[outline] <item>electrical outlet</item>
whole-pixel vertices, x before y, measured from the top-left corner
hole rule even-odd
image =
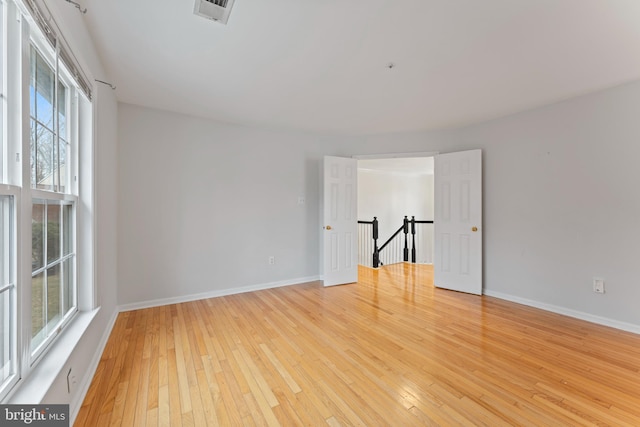
[[[269,256],[268,260],[268,264],[270,265],[274,265],[275,263],[275,257],[273,256]]]
[[[593,291],[597,293],[604,294],[605,292],[604,279],[600,278],[594,278],[593,281]]]
[[[298,205],[304,205],[306,201],[305,197],[303,196],[299,196],[298,199]]]

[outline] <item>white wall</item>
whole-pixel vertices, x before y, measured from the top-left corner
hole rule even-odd
[[[484,149],[484,217],[485,291],[501,296],[596,317],[625,326],[640,327],[640,289],[634,261],[640,250],[639,195],[640,122],[636,116],[640,108],[640,81],[631,84],[475,126],[455,130],[362,137],[327,137],[244,128],[126,105],[119,108],[119,301],[127,304],[314,276],[319,274],[318,166],[322,155],[353,155],[401,152],[450,151],[478,148]],[[591,291],[592,276],[604,276],[608,292],[601,296]],[[303,207],[296,205],[298,195],[306,195],[307,204]],[[267,266],[267,256],[276,255],[276,266]]]
[[[464,144],[485,147],[485,178],[486,286],[489,291],[561,307],[636,325],[640,333],[640,283],[638,279],[637,258],[640,253],[640,227],[636,224],[640,214],[640,167],[640,123],[637,114],[640,109],[640,81],[613,89],[541,109],[451,133],[451,138]],[[592,292],[593,276],[605,277],[606,294],[600,295]]]
[[[119,111],[120,168],[119,173],[119,282],[118,297],[121,305],[204,293],[208,294],[246,287],[265,286],[284,282],[291,283],[318,278],[319,183],[320,161],[326,144],[334,147],[345,139],[256,129],[218,123],[176,114],[120,104]],[[268,265],[268,256],[275,256],[276,265]],[[299,196],[305,196],[306,204],[298,205]]]
[[[425,174],[395,172],[363,169],[358,168],[358,220],[371,221],[375,215],[379,222],[379,245],[383,244],[401,225],[405,214],[410,220],[412,215],[418,220],[433,220],[433,175]],[[432,263],[433,244],[432,225],[417,225],[426,231],[417,245],[417,263]]]

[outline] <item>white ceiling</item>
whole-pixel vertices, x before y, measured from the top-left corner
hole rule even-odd
[[[193,15],[194,0],[83,0],[88,11],[85,17],[119,101],[253,126],[348,134],[368,134],[454,127],[490,119],[627,82],[640,79],[640,0],[236,0],[227,26]]]

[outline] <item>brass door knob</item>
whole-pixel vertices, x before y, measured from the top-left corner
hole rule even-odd
[[[327,230],[331,230],[333,228],[329,225],[328,225],[324,228]]]
[[[475,227],[472,227],[471,231],[473,232],[477,232],[478,230],[478,228],[474,226]]]

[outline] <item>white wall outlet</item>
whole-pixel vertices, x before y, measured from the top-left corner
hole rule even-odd
[[[604,280],[605,279],[599,278],[594,278],[593,281],[593,290],[594,292],[603,294],[605,293]]]
[[[298,205],[304,205],[306,202],[306,200],[304,196],[299,196],[298,199]]]
[[[274,265],[275,263],[275,256],[269,256],[268,260],[268,264],[270,265]]]

